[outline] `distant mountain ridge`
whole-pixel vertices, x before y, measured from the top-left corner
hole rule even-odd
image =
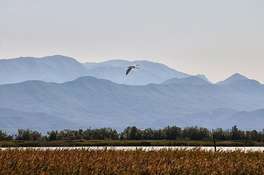
[[[62,123],[66,122],[65,127],[69,128],[69,124],[72,123],[72,127],[76,128],[99,127],[111,127],[120,129],[129,125],[133,125],[144,128],[149,127],[157,128],[174,124],[181,126],[187,126],[199,124],[209,128],[219,125],[224,128],[232,124],[243,125],[247,122],[255,123],[248,117],[243,117],[243,124],[238,120],[231,120],[233,115],[237,118],[241,117],[240,111],[252,111],[260,109],[264,109],[264,85],[257,85],[260,91],[244,93],[244,89],[235,89],[215,84],[207,83],[201,84],[185,82],[176,84],[150,84],[143,86],[133,86],[117,84],[107,80],[90,77],[82,77],[75,80],[63,83],[48,83],[40,81],[30,81],[14,84],[0,85],[0,108],[19,111],[23,113],[15,112],[9,121],[0,127],[7,128],[16,128],[22,126],[15,122],[17,119],[22,117],[25,122],[24,126],[33,127],[33,125],[27,125],[27,118],[20,116],[24,113],[32,115],[41,113],[46,116],[53,116],[55,121],[51,120],[53,117],[48,117],[50,123],[56,123],[60,118]],[[8,116],[5,111],[0,109],[1,117]],[[264,121],[258,112],[258,122],[264,122]],[[62,126],[52,125],[54,130]],[[48,126],[43,124],[42,129]],[[38,119],[40,123],[44,121]]]
[[[9,59],[0,59],[0,84],[4,84],[17,83],[30,80],[38,80],[48,82],[53,82],[60,83],[73,80],[83,76],[92,76],[101,79],[106,79],[119,84],[136,85],[159,84],[171,79],[177,78],[180,79],[195,76],[207,81],[210,82],[205,75],[201,74],[195,75],[191,75],[173,69],[163,64],[142,60],[136,61],[116,60],[112,60],[96,63],[81,63],[74,59],[74,58],[61,55],[55,55],[38,58],[34,57],[24,57]],[[238,73],[237,73],[223,81],[216,83],[220,85],[233,83],[244,80],[249,80],[248,78]],[[132,71],[129,76],[125,76],[125,72],[128,66],[137,64],[140,66],[140,70]],[[258,81],[252,79],[252,82],[259,83]]]
[[[222,85],[235,83],[239,81],[245,81],[249,80],[247,77],[239,73],[236,73],[232,75],[225,80],[223,81],[218,82],[217,84],[218,84]]]
[[[23,57],[19,58],[9,59],[0,60],[0,84],[18,83],[29,80],[39,80],[49,82],[55,82],[60,83],[73,80],[83,76],[93,76],[97,78],[106,79],[112,81],[116,83],[134,85],[145,85],[151,83],[160,83],[171,78],[181,78],[189,76],[189,75],[175,70],[170,68],[163,64],[146,61],[134,61],[134,62],[123,60],[112,60],[104,62],[98,63],[81,63],[73,58],[60,55],[54,55],[40,58],[28,57]],[[126,77],[125,72],[128,66],[135,64],[140,64],[140,70],[136,71],[132,71],[130,75]]]
[[[44,58],[25,57],[10,59],[0,60],[0,84],[16,83],[25,81],[30,80],[39,80],[49,82],[63,82],[73,80],[86,74],[86,68],[80,63],[71,57],[67,57],[59,55],[53,55],[55,56],[42,57]]]
[[[165,84],[173,84],[188,85],[205,85],[212,84],[206,80],[201,78],[197,76],[189,76],[189,77],[178,79],[180,78],[174,78],[167,80],[164,82],[162,83]]]
[[[174,70],[163,64],[146,61],[135,61],[115,60],[111,60],[109,61],[98,63],[88,63],[84,64],[86,67],[88,71],[88,75],[91,76],[98,78],[110,80],[116,83],[122,84],[135,85],[144,85],[152,83],[156,83],[157,84],[161,83],[166,80],[177,77],[178,78],[182,78],[190,76],[191,75]],[[131,65],[139,65],[139,70],[133,71],[127,77],[125,74],[126,68]]]
[[[37,112],[25,112],[12,109],[2,108],[0,108],[0,117],[1,121],[0,124],[0,128],[5,131],[10,133],[14,132],[18,129],[25,129],[29,128],[43,132],[46,132],[55,129],[60,129],[62,130],[66,128],[73,128],[79,125],[75,125],[75,123],[70,122],[66,119],[61,118],[59,117],[53,116],[49,114]]]
[[[219,127],[227,128],[235,124],[244,128],[261,129],[264,118],[264,85],[257,81],[248,78],[238,73],[231,76],[225,80],[218,83],[212,83],[203,75],[192,76],[172,69],[162,64],[145,61],[137,61],[113,60],[100,63],[81,63],[70,57],[56,55],[51,57],[37,58],[30,57],[6,60],[0,60],[0,120],[1,118],[0,128],[10,131],[14,131],[19,128],[30,128],[42,131],[53,129],[99,127],[111,127],[119,129],[133,125],[143,128],[150,127],[157,128],[175,124],[179,126],[192,126],[197,125],[210,128]],[[140,64],[140,69],[133,71],[128,76],[124,76],[128,65]]]

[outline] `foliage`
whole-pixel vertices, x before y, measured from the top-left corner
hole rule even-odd
[[[4,131],[0,130],[0,141],[11,140],[12,140],[12,136],[6,134]]]
[[[59,131],[50,131],[45,135],[43,135],[38,131],[19,129],[15,136],[8,135],[3,131],[0,130],[0,140],[11,140],[13,137],[15,140],[26,141],[38,141],[42,140],[53,141],[60,141],[83,140],[178,140],[182,141],[191,140],[204,141],[208,141],[212,140],[212,135],[218,141],[242,141],[246,143],[253,142],[264,142],[264,131],[258,131],[254,130],[250,131],[244,131],[235,126],[228,130],[224,130],[220,128],[216,129],[210,131],[209,129],[200,127],[190,127],[182,128],[175,126],[170,126],[160,129],[154,129],[150,128],[144,129],[139,129],[134,126],[125,128],[122,132],[117,132],[117,130],[109,128],[90,129],[82,130],[84,129],[74,130],[67,129]]]
[[[32,141],[41,140],[42,136],[40,132],[36,131],[34,131],[27,129],[28,130],[19,129],[17,134],[16,136],[16,140],[30,140]]]
[[[74,140],[78,139],[93,140],[103,140],[108,139],[115,140],[119,138],[117,131],[113,129],[109,128],[101,128],[99,129],[93,129],[81,130],[83,129],[75,130],[70,130],[56,131],[52,131],[48,132],[48,134],[47,139],[52,141],[53,140]]]

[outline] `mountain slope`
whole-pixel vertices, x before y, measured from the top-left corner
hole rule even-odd
[[[13,133],[14,131],[15,133],[17,129],[28,129],[28,128],[36,130],[43,132],[45,132],[56,129],[57,130],[61,130],[67,128],[74,128],[76,125],[74,123],[70,122],[67,120],[54,116],[49,115],[44,113],[32,112],[26,112],[14,110],[15,109],[0,108],[0,117],[1,121],[0,124],[0,128],[5,131]]]
[[[145,85],[151,83],[160,83],[171,78],[182,78],[190,76],[186,74],[172,69],[162,64],[146,61],[136,61],[132,62],[123,60],[112,60],[100,63],[87,63],[83,64],[70,57],[63,56],[59,55],[50,56],[41,58],[28,57],[24,57],[12,59],[4,59],[0,60],[0,84],[4,84],[15,83],[21,82],[29,80],[39,80],[49,82],[55,82],[60,83],[73,80],[83,76],[93,76],[97,78],[106,79],[112,81],[116,83],[134,85]],[[125,76],[125,72],[128,66],[135,64],[140,65],[140,70],[133,71],[127,76]],[[202,77],[204,76],[198,75]]]
[[[249,80],[247,77],[238,73],[234,74],[227,78],[226,80],[218,82],[217,84],[222,85],[226,85],[235,83],[241,81],[245,81]]]
[[[18,58],[12,59],[0,60],[0,84],[14,83],[21,82],[29,80],[40,80],[50,82],[63,82],[72,80],[82,76],[86,75],[86,69],[83,65],[72,58],[58,55],[50,56],[41,58],[25,57]]]
[[[248,79],[248,78],[240,74],[235,74],[225,80],[218,83],[216,84],[224,88],[227,88],[232,89],[238,91],[241,93],[247,94],[251,95],[253,93],[257,94],[263,92],[264,87],[261,83],[257,81],[252,79]],[[251,98],[250,95],[249,98]]]
[[[173,84],[188,85],[207,85],[211,83],[206,80],[196,76],[189,76],[191,77],[184,78],[178,79],[180,78],[174,78],[167,80],[164,82],[162,83],[165,84]]]
[[[194,126],[198,126],[205,127],[213,129],[214,128],[230,128],[234,126],[235,125],[246,130],[253,130],[251,129],[262,130],[264,127],[263,128],[264,116],[264,109],[260,109],[251,111],[239,111],[231,109],[223,108],[221,109],[217,109],[210,112],[206,112],[196,113],[190,115],[186,117],[186,121],[185,125]]]
[[[230,122],[234,124],[232,125],[236,125],[242,128],[249,129],[249,130],[253,128],[259,130],[263,130],[264,114],[264,109],[257,109],[259,110],[249,111],[244,111],[238,112],[234,114],[230,117]]]
[[[135,85],[144,85],[152,83],[156,83],[157,84],[162,83],[162,82],[172,78],[181,78],[188,77],[189,75],[172,69],[162,64],[146,61],[131,61],[133,62],[122,60],[110,60],[112,61],[108,61],[100,63],[88,63],[84,64],[88,71],[88,75],[98,78],[110,80],[116,83],[122,84]],[[141,69],[134,71],[132,71],[128,76],[124,75],[126,70],[129,65],[139,65]]]
[[[44,113],[52,116],[56,116],[73,123],[76,123],[78,127],[106,127],[123,128],[129,125],[135,125],[139,127],[162,127],[168,125],[176,124],[182,126],[186,126],[190,120],[187,116],[194,114],[213,111],[219,109],[232,109],[238,111],[246,110],[250,111],[264,108],[264,90],[257,92],[246,93],[238,91],[234,89],[208,83],[209,84],[151,84],[144,86],[130,86],[117,84],[107,80],[98,79],[91,77],[83,77],[76,80],[60,84],[56,83],[47,83],[39,81],[29,81],[21,83],[4,85],[0,85],[0,106],[7,109],[34,113]],[[203,121],[203,115],[199,120]]]

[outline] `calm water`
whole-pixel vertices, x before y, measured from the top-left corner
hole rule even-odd
[[[128,151],[139,150],[150,151],[169,150],[188,150],[199,149],[207,151],[214,151],[214,147],[200,147],[182,146],[178,146],[170,147],[164,146],[158,147],[160,146],[148,147],[141,146],[135,147],[137,146],[125,147],[119,146],[107,147],[103,147],[99,146],[101,147],[29,147],[9,148],[0,148],[1,150],[12,149],[19,149],[21,150],[26,149],[45,150],[74,150],[78,149],[93,150],[103,150],[107,149],[108,150],[119,150]],[[217,147],[217,150],[220,151],[238,151],[236,150],[247,152],[264,152],[264,147]]]

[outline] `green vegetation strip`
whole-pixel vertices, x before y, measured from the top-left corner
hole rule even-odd
[[[212,130],[206,128],[196,127],[190,127],[182,128],[175,126],[170,126],[159,129],[150,129],[152,128],[141,129],[134,126],[125,128],[122,132],[111,128],[84,129],[72,130],[68,129],[57,131],[50,131],[43,135],[41,132],[27,129],[19,129],[16,134],[11,135],[6,133],[5,131],[0,130],[0,147],[46,147],[69,146],[214,146],[214,141],[216,141],[216,146],[264,146],[264,131],[258,131],[254,130],[250,131],[242,130],[235,126],[228,130],[224,130],[220,128]]]

